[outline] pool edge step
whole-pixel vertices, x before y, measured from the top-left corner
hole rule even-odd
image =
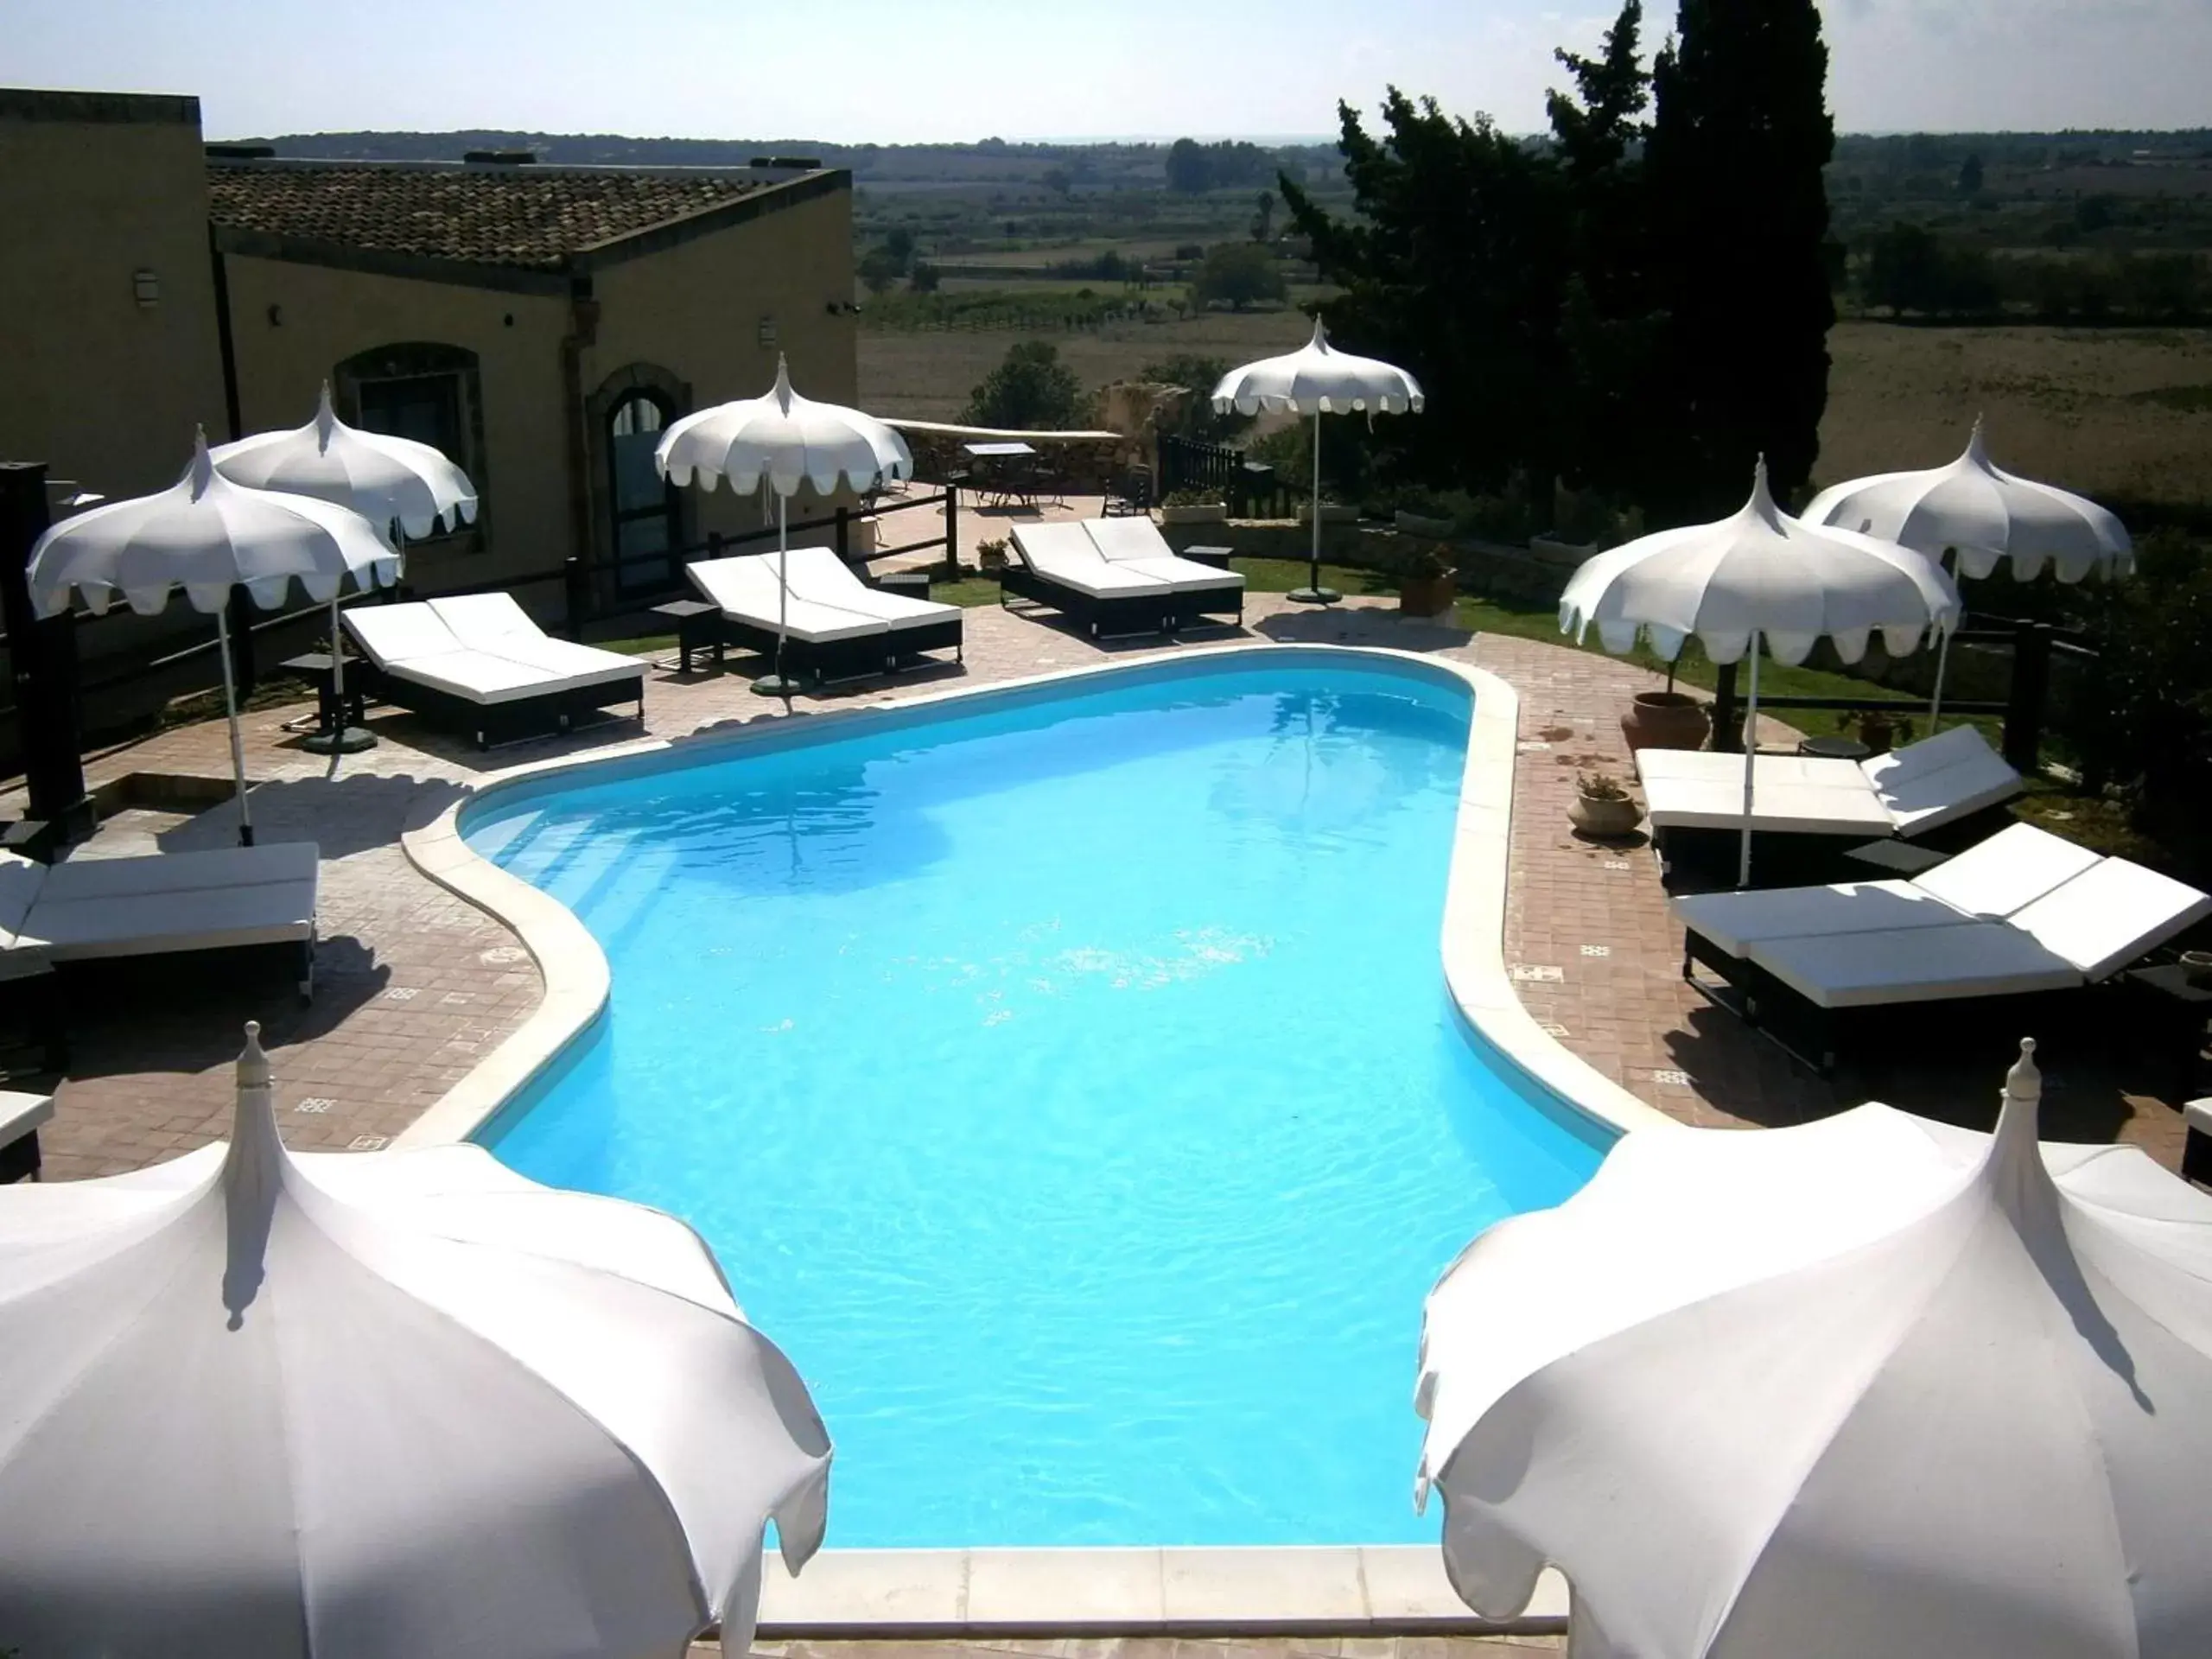
[[[760,1639],[943,1639],[990,1635],[1037,1638],[1174,1636],[1192,1638],[1288,1634],[1345,1637],[1559,1634],[1567,1629],[1567,1587],[1556,1573],[1545,1573],[1527,1610],[1515,1619],[1485,1620],[1464,1605],[1450,1587],[1436,1546],[825,1550],[796,1579],[772,1555],[767,1561],[759,1624]]]

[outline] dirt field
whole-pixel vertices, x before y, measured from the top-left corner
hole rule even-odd
[[[863,328],[859,341],[860,391],[864,406],[879,414],[938,420],[954,420],[974,387],[1002,359],[1008,346],[1025,336],[1013,330],[947,333],[874,332]],[[1296,312],[1210,313],[1187,321],[1113,326],[1099,331],[1045,334],[1088,385],[1134,377],[1144,365],[1179,353],[1218,357],[1233,363],[1295,349],[1306,340],[1311,325]]]
[[[1870,473],[1936,465],[1957,454],[1977,413],[1985,416],[1992,458],[2009,470],[2123,501],[2212,506],[2212,329],[1923,328],[1849,321],[1831,334],[1832,376],[1817,477],[1827,482]]]
[[[1834,368],[1818,474],[1823,482],[1885,470],[1936,465],[1957,454],[1976,413],[1986,416],[1993,455],[2007,468],[2123,501],[2212,507],[2212,329],[2101,330],[2041,328],[1925,328],[1857,321],[1840,323],[1831,336]],[[950,420],[1017,335],[1010,331],[949,334],[863,333],[859,345],[862,402],[882,413]],[[1185,351],[1241,361],[1301,344],[1304,327],[1294,314],[1209,315],[1185,321],[1049,335],[1087,384],[1131,377],[1147,362]]]

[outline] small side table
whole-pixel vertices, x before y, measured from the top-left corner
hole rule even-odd
[[[2171,1057],[2176,1089],[2173,1099],[2185,1099],[2197,1092],[2208,1020],[2212,1020],[2212,986],[2190,983],[2185,968],[2177,963],[2127,970],[2120,978],[2133,995],[2156,1053]]]
[[[720,671],[725,667],[726,648],[719,626],[720,610],[716,605],[702,601],[685,599],[668,601],[652,607],[652,613],[673,622],[679,643],[678,671],[690,675],[693,652],[711,648],[715,669]]]
[[[1801,740],[1797,752],[1802,756],[1862,761],[1871,757],[1872,750],[1868,745],[1858,740],[1838,736],[1814,736]]]
[[[338,661],[330,652],[315,651],[284,660],[280,670],[311,685],[317,695],[318,728],[303,740],[303,747],[316,753],[353,753],[375,747],[378,740],[362,725],[365,699],[361,683],[368,671],[366,664],[353,658],[346,660],[357,671],[341,697],[336,689]]]
[[[928,600],[931,582],[929,572],[925,570],[885,571],[873,579],[873,585],[881,591],[915,599]]]
[[[1228,546],[1192,545],[1183,550],[1179,556],[1213,568],[1226,570],[1230,568],[1230,563],[1234,550]]]

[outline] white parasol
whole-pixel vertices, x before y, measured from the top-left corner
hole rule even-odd
[[[1518,1611],[1546,1562],[1570,1579],[1577,1658],[1954,1659],[2177,1659],[2212,1651],[2212,1580],[2201,1561],[2212,1498],[2212,1201],[2130,1147],[2037,1144],[2037,1078],[2025,1043],[1991,1135],[1870,1105],[1800,1128],[1632,1133],[1567,1204],[1494,1224],[1446,1271],[1427,1306],[1419,1402],[1430,1424],[1416,1491],[1445,1500],[1444,1563],[1463,1599],[1492,1618]]]
[[[104,613],[118,592],[135,613],[159,613],[179,588],[194,609],[216,615],[242,843],[253,842],[226,614],[233,588],[243,586],[263,610],[280,607],[295,580],[315,603],[332,604],[348,579],[359,588],[396,581],[399,556],[370,522],[351,510],[309,497],[259,491],[230,482],[215,469],[202,431],[196,437],[194,458],[178,483],[167,491],[97,507],[49,528],[35,545],[26,573],[33,604],[41,615],[60,614],[75,591],[96,614]]]
[[[829,494],[842,481],[857,493],[912,476],[913,462],[906,441],[895,429],[857,410],[806,399],[792,390],[785,358],[779,355],[776,382],[766,397],[721,404],[682,417],[671,425],[655,450],[655,465],[661,474],[680,486],[696,480],[709,492],[723,478],[741,494],[764,486],[777,498],[779,626],[773,674],[754,683],[754,691],[788,698],[795,689],[783,673],[787,590],[785,576],[787,501],[804,480],[819,493]]]
[[[1806,522],[1853,530],[1899,543],[1936,562],[1952,550],[1961,576],[1986,579],[2002,562],[2017,580],[2034,580],[2049,563],[2061,582],[2076,583],[2094,574],[2109,580],[2131,573],[2133,565],[2133,540],[2114,514],[2084,497],[2005,472],[1988,460],[1981,420],[1976,419],[1965,453],[1946,467],[1868,476],[1834,486],[1815,496],[1804,514]],[[1949,641],[1947,634],[1937,669],[1931,708],[1930,731],[1939,723]]]
[[[1217,411],[1254,414],[1265,409],[1313,416],[1313,524],[1308,588],[1289,593],[1290,599],[1308,602],[1330,603],[1340,596],[1320,585],[1320,415],[1332,412],[1419,412],[1425,404],[1423,391],[1411,374],[1383,361],[1337,351],[1329,345],[1324,324],[1317,315],[1311,340],[1299,351],[1250,363],[1229,372],[1215,387],[1211,400]]]
[[[737,1652],[753,1635],[767,1521],[794,1570],[820,1545],[830,1449],[803,1383],[775,1345],[744,1323],[704,1244],[682,1223],[639,1205],[537,1186],[471,1145],[370,1154],[290,1154],[278,1139],[268,1063],[249,1025],[232,1139],[128,1176],[0,1190],[0,1649],[35,1653],[477,1659],[677,1659],[710,1620]]]
[[[1901,547],[1850,531],[1812,527],[1782,512],[1771,499],[1762,459],[1747,505],[1728,519],[1654,533],[1593,556],[1577,569],[1560,601],[1560,629],[1580,637],[1594,623],[1606,651],[1624,653],[1643,632],[1659,657],[1672,662],[1687,638],[1695,635],[1713,663],[1724,664],[1751,658],[1739,883],[1749,881],[1760,644],[1784,664],[1802,664],[1819,639],[1829,639],[1845,662],[1857,662],[1876,631],[1893,655],[1916,650],[1924,632],[1955,627],[1961,603],[1952,582],[1939,568]]]
[[[303,427],[259,434],[213,448],[209,454],[218,473],[231,481],[254,488],[309,496],[353,510],[380,528],[396,524],[404,536],[419,538],[475,518],[477,492],[462,470],[434,446],[405,438],[354,429],[335,416],[327,380],[323,382],[315,417]],[[308,747],[353,752],[373,746],[372,734],[341,729],[327,739],[307,739]],[[344,639],[334,596],[331,618],[334,693],[343,708]]]

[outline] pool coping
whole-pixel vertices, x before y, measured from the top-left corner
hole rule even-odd
[[[1528,1013],[1514,991],[1503,955],[1519,708],[1516,690],[1499,676],[1462,661],[1385,648],[1240,641],[931,692],[856,707],[632,742],[504,770],[457,798],[429,793],[401,836],[404,850],[419,872],[507,925],[530,951],[545,982],[545,997],[525,1021],[394,1141],[400,1147],[462,1141],[492,1118],[602,1016],[612,981],[601,946],[567,906],[474,853],[459,831],[463,810],[524,784],[583,768],[608,769],[676,753],[707,758],[763,743],[804,743],[919,709],[1007,700],[1074,682],[1132,677],[1170,665],[1288,653],[1325,659],[1382,658],[1460,681],[1474,696],[1440,943],[1446,986],[1468,1026],[1555,1098],[1604,1130],[1682,1129],[1554,1040]],[[1502,1622],[1477,1618],[1451,1589],[1433,1545],[1160,1548],[824,1549],[799,1580],[769,1556],[759,1619],[762,1637],[1087,1636],[1281,1632],[1351,1635],[1560,1632],[1566,1628],[1566,1585],[1548,1569],[1524,1614]]]

